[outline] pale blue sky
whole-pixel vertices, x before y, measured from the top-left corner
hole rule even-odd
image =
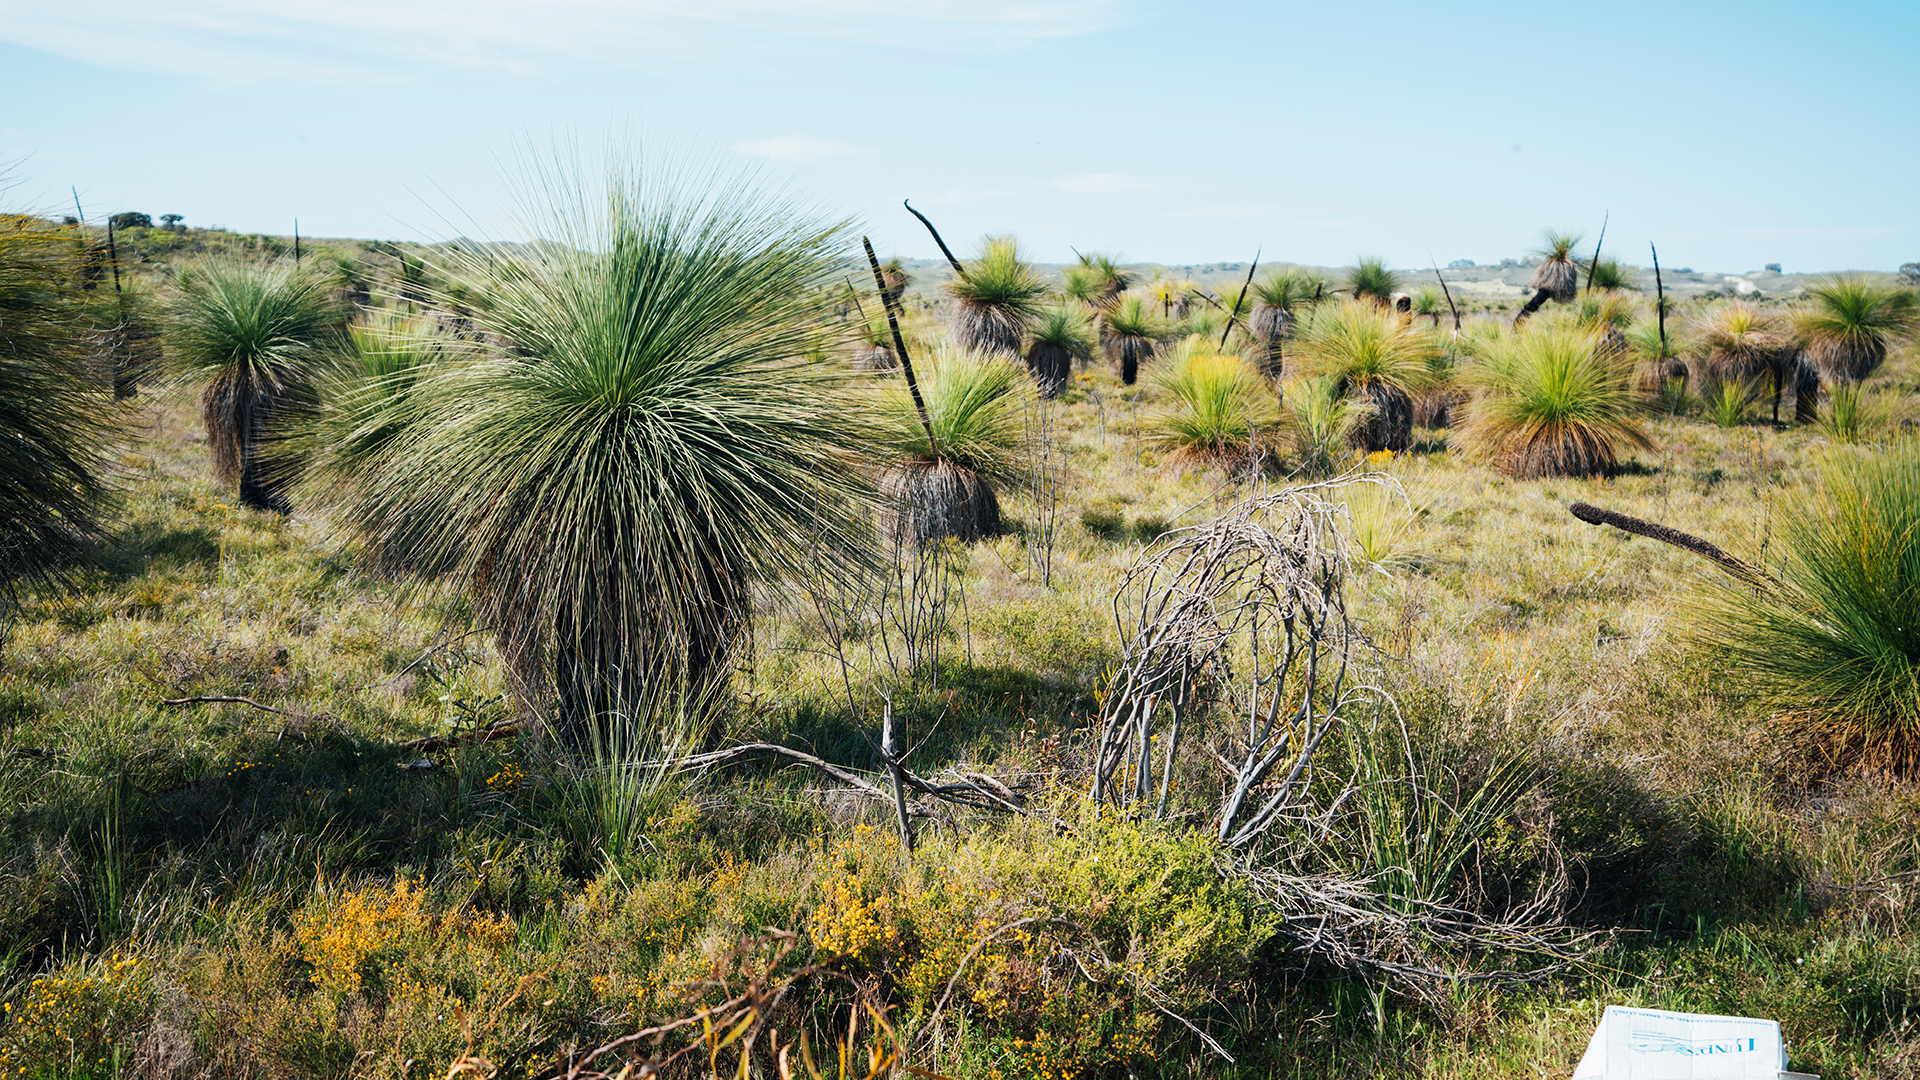
[[[1166,264],[1263,258],[1335,265],[1378,254],[1398,266],[1519,255],[1549,225],[1595,233],[1609,211],[1608,250],[1640,264],[1652,239],[1666,264],[1736,272],[1779,261],[1790,271],[1888,268],[1920,258],[1919,2],[1748,3],[1154,4],[1124,0],[911,3],[903,0],[709,0],[697,7],[651,0],[339,0],[277,5],[248,0],[0,0],[0,160],[17,160],[1,207],[58,210],[77,185],[90,216],[131,209],[250,231],[362,237],[437,238],[464,214],[491,236],[508,236],[500,166],[519,142],[573,131],[590,144],[612,128],[759,164],[826,208],[861,219],[881,251],[931,258],[938,251],[899,202],[909,196],[965,251],[985,232],[1015,232],[1035,259],[1066,261],[1073,245]]]

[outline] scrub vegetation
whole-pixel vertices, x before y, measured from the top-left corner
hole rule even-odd
[[[1832,1076],[1919,1077],[1920,443],[1902,421],[1920,393],[1912,294],[1874,277],[1829,277],[1790,297],[1684,299],[1659,322],[1647,275],[1604,262],[1591,287],[1573,234],[1548,234],[1520,321],[1467,294],[1409,299],[1414,272],[1286,269],[1218,288],[1093,254],[1058,280],[996,236],[949,281],[866,263],[858,232],[739,178],[611,156],[603,174],[565,159],[530,169],[524,243],[410,245],[259,239],[182,229],[126,230],[122,303],[92,266],[98,229],[15,214],[0,229],[0,1076],[191,1078],[720,1076],[1532,1078],[1567,1074],[1608,1003],[1778,1019],[1798,1069]],[[116,400],[117,328],[150,319],[174,379]]]

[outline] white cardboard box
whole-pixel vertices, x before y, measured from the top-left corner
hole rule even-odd
[[[1572,1080],[1777,1080],[1788,1064],[1777,1022],[1767,1020],[1608,1006],[1574,1075]]]

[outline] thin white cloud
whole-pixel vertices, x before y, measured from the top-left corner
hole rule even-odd
[[[859,147],[843,142],[815,139],[799,135],[784,135],[766,139],[744,141],[733,144],[734,150],[745,155],[783,162],[815,166],[829,165],[838,159],[864,152]]]
[[[332,0],[93,0],[78,4],[0,0],[0,39],[104,66],[194,75],[216,82],[408,77],[415,66],[476,69],[516,75],[540,74],[583,60],[633,68],[736,64],[743,45],[801,38],[948,51],[1014,47],[1092,32],[1120,22],[1120,0],[1040,0],[1034,3],[933,0],[902,6],[887,0],[660,0]]]
[[[1264,218],[1270,216],[1274,210],[1273,204],[1254,204],[1252,205],[1219,205],[1186,207],[1171,211],[1167,216],[1178,219],[1201,220],[1231,220],[1251,218]]]
[[[1143,179],[1131,174],[1106,172],[1054,178],[1046,185],[1058,191],[1075,194],[1114,194],[1134,192],[1163,190],[1164,186]]]

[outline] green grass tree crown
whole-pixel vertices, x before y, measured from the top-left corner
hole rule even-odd
[[[1541,326],[1500,337],[1484,351],[1482,362],[1465,370],[1465,378],[1481,392],[1469,405],[1460,433],[1463,446],[1510,476],[1527,479],[1555,476],[1591,476],[1613,469],[1626,451],[1652,446],[1636,419],[1642,401],[1631,386],[1632,362],[1618,351],[1601,347],[1601,337],[1568,327]]]
[[[451,278],[484,282],[489,301],[474,317],[500,353],[444,366],[417,382],[419,417],[360,478],[347,477],[329,500],[363,531],[397,517],[409,520],[407,566],[446,567],[499,638],[518,697],[578,748],[612,716],[643,723],[700,709],[724,683],[749,616],[752,585],[871,556],[872,492],[858,464],[876,436],[836,365],[806,363],[804,356],[835,298],[828,285],[851,244],[847,223],[827,220],[742,176],[648,164],[615,149],[599,182],[566,151],[532,163],[522,185],[525,226],[543,241],[524,262],[494,259],[483,250],[456,254],[445,269]]]
[[[1016,240],[1009,236],[985,238],[979,255],[967,263],[960,274],[946,282],[946,289],[955,302],[952,331],[956,344],[964,350],[1017,355],[1027,326],[1043,313],[1048,287],[1040,274],[1021,258]]]
[[[1064,303],[1046,310],[1030,329],[1025,357],[1029,369],[1044,396],[1051,398],[1058,394],[1074,365],[1091,363],[1097,344],[1091,323],[1083,308],[1076,304]]]
[[[1384,259],[1377,257],[1360,257],[1349,272],[1343,287],[1354,300],[1367,300],[1382,306],[1390,304],[1395,294],[1400,291],[1401,284],[1399,276],[1388,268]]]
[[[1193,337],[1179,345],[1151,381],[1167,395],[1166,404],[1148,417],[1146,428],[1148,441],[1168,454],[1167,463],[1172,466],[1229,464],[1265,453],[1273,441],[1278,422],[1277,398],[1262,376],[1240,356],[1218,354],[1211,340]]]
[[[1885,360],[1889,346],[1909,337],[1920,320],[1920,302],[1913,291],[1885,284],[1857,275],[1841,275],[1822,279],[1807,289],[1807,303],[1795,318],[1795,328],[1805,342],[1807,355],[1824,379],[1835,382],[1856,382],[1867,377]]]
[[[898,459],[926,464],[942,461],[967,469],[999,486],[1019,482],[1026,467],[1026,443],[1021,408],[1029,394],[1028,381],[1016,365],[999,356],[962,353],[950,347],[936,350],[917,363],[920,389],[938,448],[930,447],[913,401],[904,386],[890,385],[881,391],[881,411],[887,422],[881,444],[884,452]]]
[[[1581,277],[1577,251],[1581,235],[1575,232],[1547,229],[1542,232],[1542,244],[1533,252],[1543,261],[1535,268],[1527,287],[1547,294],[1550,299],[1560,303],[1571,302],[1577,294]]]
[[[1428,327],[1414,326],[1393,313],[1368,302],[1348,300],[1316,306],[1298,333],[1296,356],[1302,374],[1310,377],[1331,376],[1344,394],[1375,385],[1389,386],[1408,393],[1422,389],[1440,346]]]

